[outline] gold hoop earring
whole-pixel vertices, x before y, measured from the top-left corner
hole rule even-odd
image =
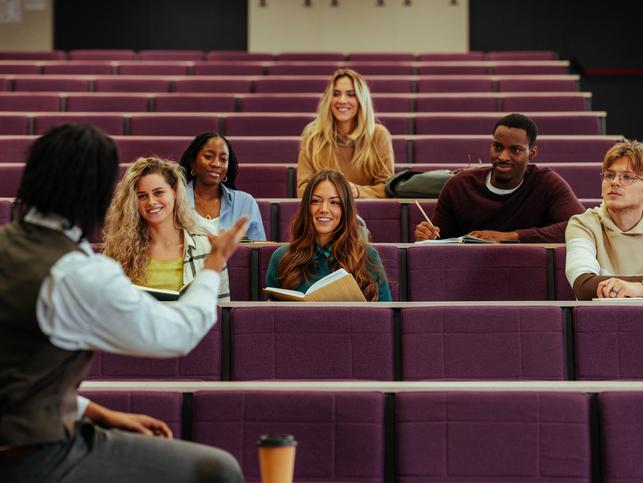
[[[193,177],[195,176],[195,172],[193,168],[192,168],[190,172],[191,176]]]
[[[222,180],[222,182],[225,182],[223,183],[227,182],[228,179],[226,175]]]

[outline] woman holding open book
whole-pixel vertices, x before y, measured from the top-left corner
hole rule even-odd
[[[291,225],[291,243],[277,249],[272,255],[266,277],[266,286],[295,290],[303,292],[320,279],[341,268],[352,275],[367,301],[391,301],[391,293],[383,266],[377,251],[360,238],[356,216],[356,210],[350,184],[343,175],[334,170],[324,169],[315,174],[305,188],[299,209]]]
[[[181,166],[169,161],[151,157],[139,159],[130,166],[117,186],[106,219],[104,254],[118,260],[126,274],[135,284],[155,289],[178,291],[192,280],[203,265],[206,256],[211,249],[206,231],[197,223],[187,198],[185,181]],[[230,301],[227,267],[221,273],[219,301]]]
[[[376,122],[369,88],[364,78],[358,73],[350,69],[339,69],[331,77],[319,104],[316,119],[305,127],[302,136],[297,168],[297,196],[302,196],[307,183],[318,170],[330,168],[341,172],[347,179],[354,198],[383,198],[387,196],[384,187],[386,180],[393,175],[394,159],[391,136],[387,128]]]

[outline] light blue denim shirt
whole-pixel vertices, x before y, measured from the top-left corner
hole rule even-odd
[[[247,236],[252,240],[258,240],[265,241],[266,237],[262,220],[256,200],[249,194],[242,191],[229,189],[225,185],[220,184],[222,192],[219,227],[225,229],[230,229],[236,221],[236,220],[245,215],[249,217],[249,222],[247,232]],[[190,205],[194,210],[194,186],[192,180],[187,186],[187,192]]]

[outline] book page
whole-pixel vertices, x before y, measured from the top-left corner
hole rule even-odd
[[[314,291],[309,291],[305,297],[305,301],[312,301],[359,302],[365,302],[366,300],[354,277],[350,274],[344,271],[345,275],[338,278],[331,283],[323,286]]]
[[[271,287],[267,287],[262,290],[270,296],[278,300],[284,300],[303,301],[305,296],[303,293],[298,291],[280,288]]]
[[[308,290],[306,291],[306,295],[334,282],[340,278],[349,275],[343,268],[341,268],[327,275],[310,286]]]

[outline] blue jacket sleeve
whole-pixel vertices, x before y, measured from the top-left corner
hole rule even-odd
[[[263,223],[261,215],[256,200],[252,197],[250,197],[249,202],[249,224],[247,232],[247,236],[252,240],[256,240],[265,241],[266,237]]]

